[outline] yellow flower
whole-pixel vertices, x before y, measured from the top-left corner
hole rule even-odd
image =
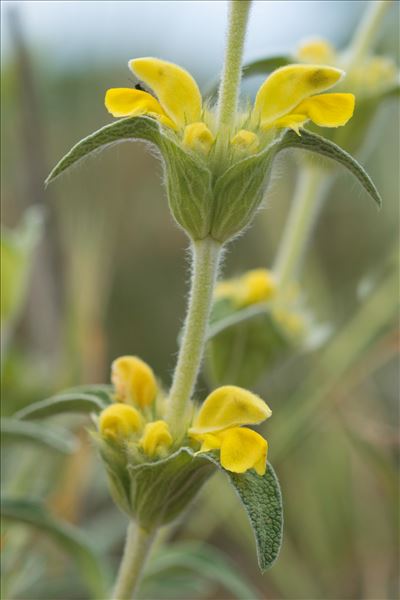
[[[139,431],[142,426],[142,417],[136,409],[128,405],[120,403],[116,403],[109,406],[100,413],[99,422],[99,429],[102,435],[115,440],[128,438]]]
[[[120,402],[124,402],[138,406],[142,409],[152,404],[156,397],[158,388],[154,374],[151,368],[143,361],[139,358],[134,356],[124,356],[117,358],[112,364],[111,373],[111,380],[115,387],[116,393],[116,400]]]
[[[276,281],[271,271],[261,268],[248,271],[243,275],[237,278],[220,282],[216,285],[215,298],[228,298],[238,307],[242,307],[262,302],[266,302],[273,298],[276,292]]]
[[[215,449],[220,449],[220,461],[222,466],[231,472],[243,473],[253,467],[259,475],[265,474],[268,443],[261,435],[250,429],[242,426],[246,424],[251,425],[258,424],[270,417],[272,413],[267,404],[259,397],[245,389],[235,386],[223,386],[213,391],[206,399],[199,411],[188,433],[195,440],[201,443],[200,453]]]
[[[259,137],[263,132],[289,127],[298,132],[300,127],[309,120],[322,127],[337,127],[343,125],[351,118],[354,108],[354,95],[345,93],[335,94],[320,94],[332,87],[341,80],[344,74],[341,70],[329,66],[293,64],[277,69],[267,78],[258,91],[253,109],[246,114],[238,114],[234,131],[230,132],[230,140],[234,147],[254,152],[258,150],[260,143]],[[105,103],[107,109],[114,117],[125,117],[146,115],[156,119],[164,126],[176,132],[185,147],[207,154],[210,150],[218,133],[216,129],[214,112],[204,109],[200,92],[196,82],[186,70],[174,64],[155,58],[140,58],[129,61],[129,67],[137,78],[150,88],[149,92],[142,89],[124,88],[109,89],[106,94]]]
[[[166,453],[173,443],[173,439],[166,422],[162,420],[151,422],[146,424],[143,434],[139,442],[139,444],[145,453],[152,457],[157,455],[160,456]]]

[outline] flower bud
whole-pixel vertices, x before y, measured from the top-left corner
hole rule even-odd
[[[152,369],[143,361],[137,357],[133,356],[124,356],[116,359],[112,364],[111,380],[115,387],[117,401],[135,405],[142,409],[152,404],[156,397],[157,393],[157,383]]]
[[[109,406],[101,412],[99,419],[99,430],[104,437],[116,440],[128,438],[133,434],[137,433],[141,429],[142,423],[142,418],[139,412],[131,406],[120,403],[116,403]]]
[[[142,437],[139,443],[145,453],[150,457],[159,456],[166,453],[167,450],[171,447],[173,440],[167,424],[164,420],[159,420],[152,422],[146,424]]]
[[[205,124],[201,122],[196,122],[198,123],[193,123],[187,126],[184,131],[183,144],[190,149],[206,154],[208,153],[211,147],[214,142],[214,137],[212,133],[209,129]]]

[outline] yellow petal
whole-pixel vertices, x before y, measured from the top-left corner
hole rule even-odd
[[[305,41],[300,44],[296,52],[296,57],[300,60],[304,62],[317,64],[332,65],[336,62],[336,53],[335,49],[327,40],[320,38],[314,38]]]
[[[300,134],[299,129],[309,120],[307,116],[308,115],[291,113],[277,120],[267,127],[269,128],[273,127],[276,128],[289,128],[295,131],[299,136]]]
[[[188,72],[175,64],[154,58],[142,58],[129,61],[129,66],[135,75],[152,89],[156,95],[161,105],[169,117],[182,128],[189,124],[200,120],[202,103],[200,92],[196,82]]]
[[[259,146],[259,139],[257,135],[253,132],[243,129],[238,131],[231,141],[232,145],[236,146],[241,150],[249,152],[256,152]]]
[[[222,441],[220,451],[220,461],[222,466],[229,471],[237,473],[243,473],[254,467],[259,475],[264,475],[266,468],[266,463],[268,447],[267,441],[258,433],[250,429],[243,427],[235,427],[219,434]]]
[[[157,99],[147,92],[130,88],[113,88],[106,91],[105,104],[108,111],[115,117],[122,117],[133,116],[152,113],[155,114],[166,115]]]
[[[183,138],[183,144],[189,148],[195,150],[199,151],[204,154],[207,154],[211,148],[214,142],[214,137],[212,133],[208,127],[202,122],[197,122],[189,125],[185,127]]]
[[[272,412],[266,403],[259,397],[245,389],[235,386],[226,385],[218,388],[209,395],[201,407],[189,431],[190,434],[197,434],[217,432],[232,427],[245,424],[255,424],[260,423],[271,416]]]
[[[346,124],[353,114],[355,105],[355,98],[353,94],[347,93],[328,93],[314,96],[303,101],[294,109],[296,113],[304,114],[317,125],[323,127],[338,127]]]
[[[231,280],[219,282],[216,287],[215,298],[228,298],[239,307],[247,306],[253,304],[270,300],[276,294],[276,282],[272,272],[266,269],[254,269],[247,272],[240,277]]]
[[[146,424],[142,437],[139,443],[145,453],[150,456],[154,456],[163,453],[172,445],[173,439],[166,422],[162,420],[151,422]]]
[[[206,433],[208,434],[191,435],[192,438],[196,440],[202,444],[199,452],[207,452],[214,449],[219,449],[221,446],[221,440],[218,434],[212,434]]]
[[[116,359],[112,364],[111,380],[115,387],[116,393],[116,400],[130,404],[138,405],[141,408],[148,406],[154,401],[158,390],[156,380],[152,369],[143,361],[139,358],[134,356],[124,356]]]
[[[244,274],[241,278],[241,287],[240,302],[241,306],[245,306],[270,300],[275,294],[277,288],[275,279],[272,273],[266,269],[253,269]]]
[[[105,436],[113,439],[126,438],[140,430],[142,423],[142,418],[139,412],[131,406],[120,403],[115,403],[106,408],[100,413],[99,420],[99,431]]]
[[[314,94],[327,90],[337,83],[344,75],[343,71],[332,67],[316,65],[288,65],[273,72],[262,85],[257,94],[252,116],[255,120],[260,122],[262,126],[266,126],[291,112],[303,100]]]

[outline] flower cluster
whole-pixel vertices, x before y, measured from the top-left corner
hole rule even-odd
[[[208,154],[219,135],[228,135],[228,146],[241,152],[254,153],[269,143],[274,132],[282,128],[292,128],[297,132],[309,120],[321,127],[336,127],[344,125],[352,116],[354,108],[354,95],[346,93],[321,93],[331,88],[341,80],[344,74],[342,70],[330,66],[293,64],[278,69],[271,74],[261,86],[256,96],[252,109],[237,113],[233,130],[226,132],[218,131],[216,112],[203,103],[197,83],[187,71],[177,65],[155,58],[140,58],[129,61],[129,68],[141,83],[135,88],[114,88],[107,91],[105,99],[106,108],[115,117],[147,115],[159,121],[164,127],[175,133],[183,146],[200,154]],[[141,84],[148,86],[150,91],[145,90]]]
[[[298,307],[300,295],[296,285],[292,285],[283,294],[279,292],[279,285],[272,271],[266,269],[258,268],[246,272],[240,276],[219,282],[216,287],[215,294],[215,301],[229,301],[235,309],[239,309],[258,304],[267,303],[274,321],[280,326],[287,335],[293,338],[299,338],[305,331],[305,319]]]
[[[128,453],[131,460],[137,463],[163,458],[176,449],[167,422],[163,419],[164,399],[151,368],[139,358],[132,356],[125,356],[114,360],[112,367],[112,381],[115,387],[114,402],[100,413],[98,424],[100,433],[104,441],[119,446]],[[242,473],[253,467],[259,475],[265,474],[268,443],[260,434],[242,425],[256,425],[271,416],[271,410],[262,399],[245,389],[234,386],[223,386],[213,391],[206,399],[195,415],[187,432],[186,443],[199,452],[219,451],[221,465],[231,472]]]

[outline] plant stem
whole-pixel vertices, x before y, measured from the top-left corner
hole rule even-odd
[[[210,312],[212,303],[213,293],[217,275],[222,246],[210,238],[206,238],[202,240],[193,242],[192,248],[193,258],[193,268],[191,288],[188,309],[176,366],[171,387],[166,418],[174,438],[178,440],[183,436],[187,418],[187,405],[192,395],[203,356]]]
[[[131,521],[128,526],[125,546],[124,551],[112,596],[112,600],[131,600],[139,582],[141,574],[149,552],[155,537],[155,531],[150,533],[140,527]]]
[[[277,276],[281,290],[285,289],[287,285],[296,279],[304,257],[306,246],[324,198],[331,181],[329,173],[323,168],[305,163],[301,166],[296,185],[295,195],[290,213],[285,226],[275,262],[274,271]]]
[[[242,60],[246,31],[250,8],[251,4],[251,0],[232,0],[230,6],[228,32],[223,71],[219,90],[218,111],[219,127],[222,129],[229,128],[232,124],[236,113],[241,76]]]
[[[392,3],[390,0],[376,0],[370,3],[360,23],[346,52],[347,58],[345,62],[344,69],[348,72],[365,58],[373,42],[381,23],[383,16]]]

